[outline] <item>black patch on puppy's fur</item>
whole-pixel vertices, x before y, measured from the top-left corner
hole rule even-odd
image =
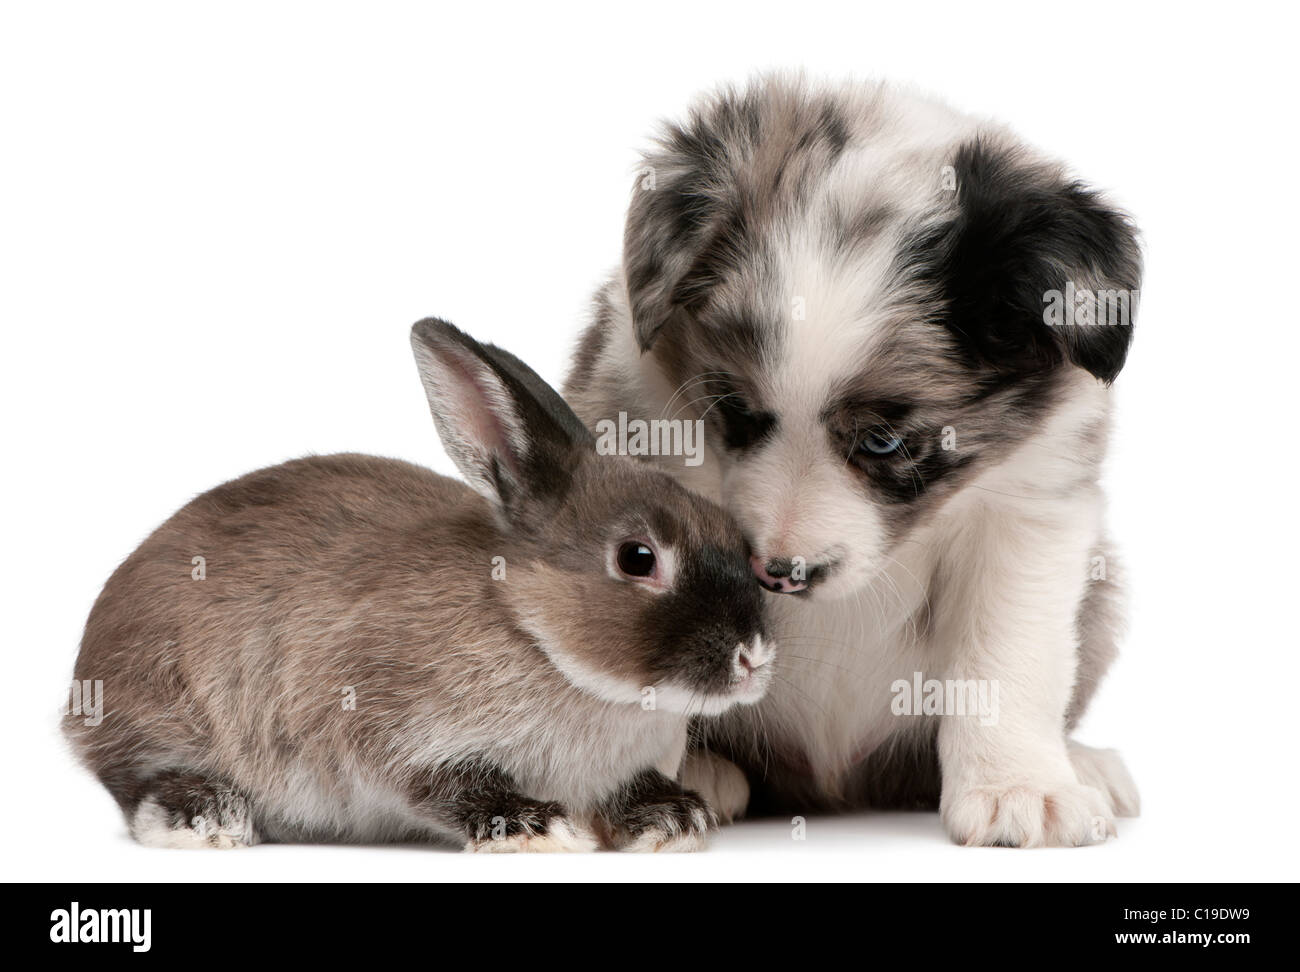
[[[1130,324],[1050,326],[1044,322],[1045,296],[1051,291],[1064,292],[1068,280],[1077,288],[1137,291],[1141,273],[1140,256],[1132,226],[1124,215],[1104,204],[1094,192],[1075,182],[1065,183],[1052,170],[1023,163],[1014,152],[994,148],[986,139],[976,138],[960,146],[954,160],[959,208],[949,220],[925,230],[900,252],[899,263],[907,275],[938,287],[944,307],[940,320],[956,339],[973,369],[991,369],[1004,378],[1047,372],[1066,359],[1109,384],[1122,370],[1133,332]]]

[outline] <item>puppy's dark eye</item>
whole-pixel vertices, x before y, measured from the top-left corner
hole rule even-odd
[[[878,428],[870,431],[859,441],[858,448],[869,455],[876,456],[884,456],[892,454],[901,449],[903,443],[901,438],[885,429]]]
[[[656,567],[656,555],[650,547],[643,543],[635,541],[629,541],[620,545],[617,551],[616,558],[617,565],[620,571],[627,576],[639,578],[649,577],[653,575]]]

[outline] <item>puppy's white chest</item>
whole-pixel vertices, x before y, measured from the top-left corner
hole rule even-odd
[[[778,675],[754,718],[768,734],[779,733],[779,750],[788,754],[804,772],[819,779],[835,777],[862,761],[894,732],[906,728],[890,706],[894,698],[891,686],[926,670],[925,629],[925,601],[923,592],[891,579],[861,591],[861,596],[828,603],[805,602],[784,595],[775,601],[772,609],[778,647]]]

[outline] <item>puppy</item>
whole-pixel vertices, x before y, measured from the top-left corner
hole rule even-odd
[[[1130,344],[1142,264],[1133,226],[1125,215],[1005,130],[887,86],[816,86],[796,78],[768,77],[705,97],[646,152],[628,215],[622,265],[596,296],[594,319],[581,338],[565,393],[589,426],[629,418],[701,421],[707,445],[702,463],[664,454],[652,459],[731,511],[743,526],[785,650],[766,700],[700,726],[701,740],[682,773],[722,813],[936,807],[954,841],[978,845],[1078,845],[1105,840],[1116,816],[1137,814],[1138,795],[1119,757],[1068,739],[1115,654],[1121,619],[1119,572],[1106,540],[1098,470],[1106,448],[1110,394]]]

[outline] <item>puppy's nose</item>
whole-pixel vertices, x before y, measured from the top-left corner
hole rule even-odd
[[[808,587],[808,570],[805,566],[797,577],[793,560],[786,558],[774,558],[765,560],[755,555],[749,559],[753,573],[768,590],[778,593],[794,593],[804,590]]]

